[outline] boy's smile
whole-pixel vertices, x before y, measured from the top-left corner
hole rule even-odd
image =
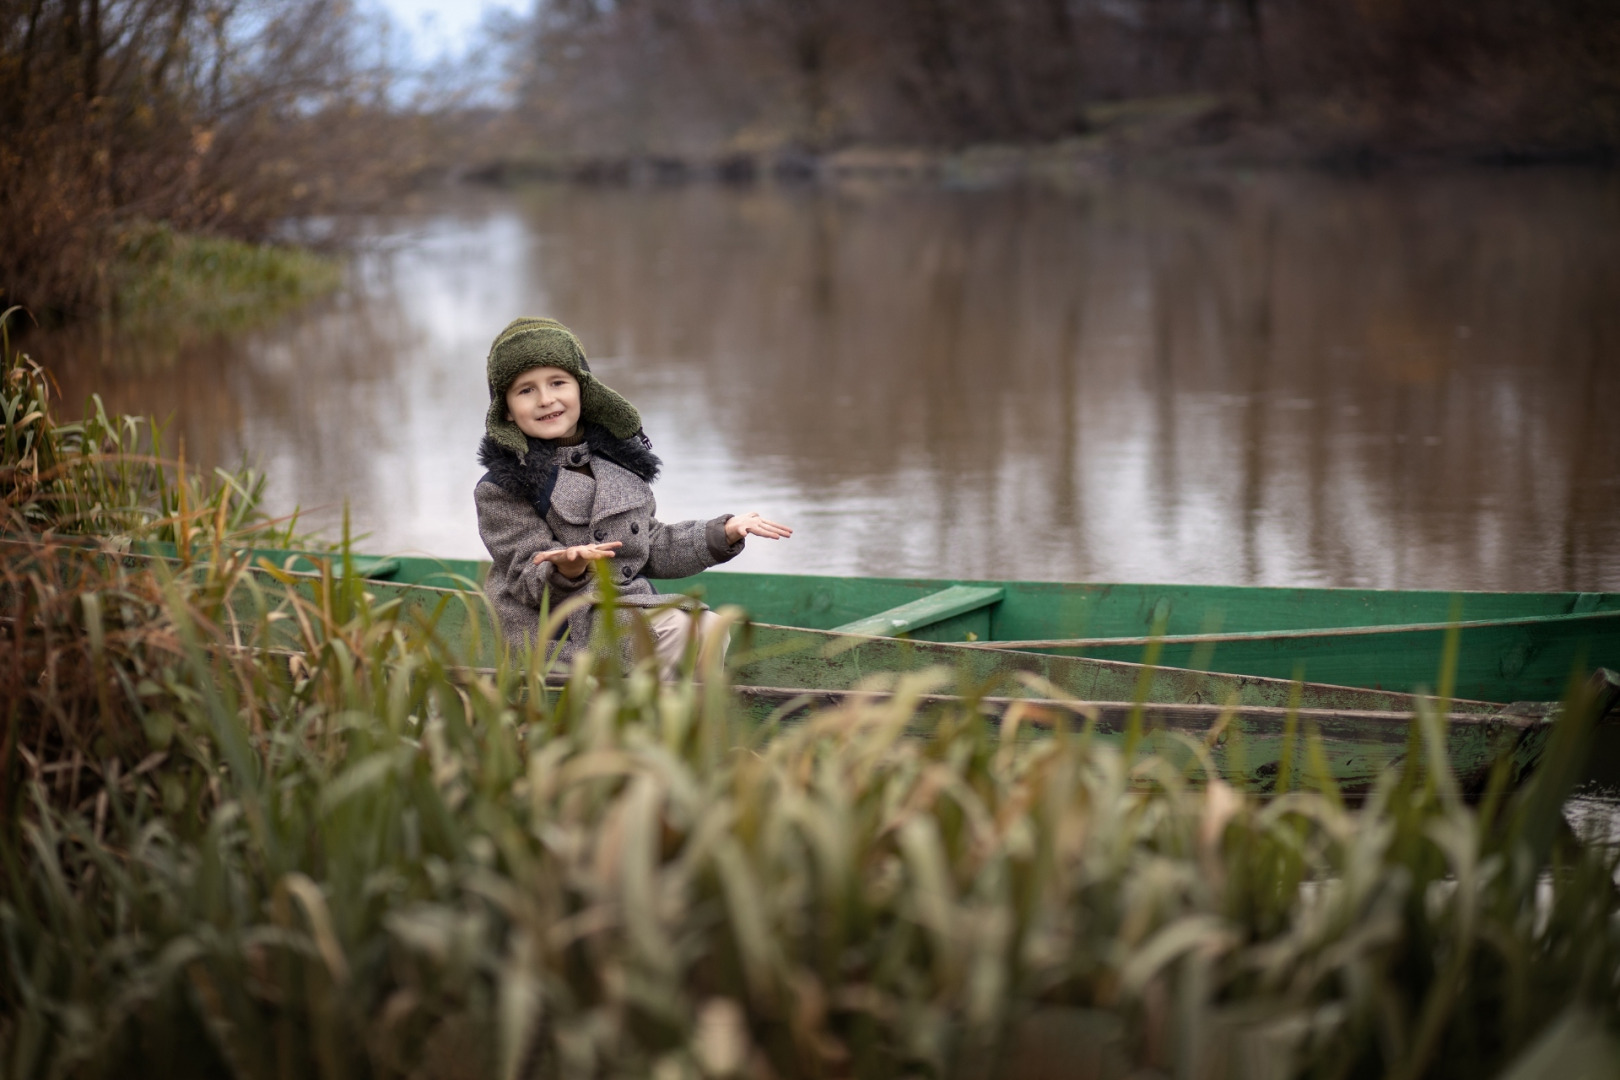
[[[506,392],[507,409],[512,419],[525,435],[549,441],[569,438],[576,434],[581,413],[579,384],[573,376],[561,368],[547,366],[530,369],[519,375]]]

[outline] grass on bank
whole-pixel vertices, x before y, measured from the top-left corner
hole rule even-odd
[[[661,686],[646,664],[625,673],[610,640],[543,687],[543,666],[516,660],[474,671],[470,648],[392,605],[373,604],[355,577],[276,578],[233,559],[233,502],[193,478],[168,489],[215,495],[128,520],[190,537],[204,557],[186,567],[118,559],[68,544],[0,543],[0,1069],[7,1077],[699,1077],[1550,1076],[1611,1075],[1620,1064],[1620,919],[1614,850],[1579,845],[1558,824],[1591,724],[1575,699],[1530,784],[1466,805],[1448,775],[1436,715],[1414,718],[1414,755],[1353,809],[1325,791],[1261,800],[1206,775],[1066,732],[1033,743],[1007,736],[966,705],[923,708],[918,698],[946,673],[907,674],[891,700],[824,711],[786,730],[745,726],[717,668]],[[11,486],[6,497],[83,526],[99,480],[80,492]],[[37,419],[25,455],[68,440]],[[253,651],[275,625],[282,651]],[[5,476],[27,475],[6,444]],[[116,454],[75,466],[117,470]]]
[[[336,291],[343,283],[342,264],[336,259],[297,247],[248,243],[234,239],[177,232],[158,222],[128,227],[120,236],[111,273],[114,312],[122,325],[138,331],[207,332],[236,330],[262,324],[304,303]]]

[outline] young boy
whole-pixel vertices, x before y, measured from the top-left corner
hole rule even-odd
[[[519,318],[507,326],[495,340],[486,363],[490,400],[478,461],[488,469],[474,490],[480,534],[494,562],[485,584],[506,637],[513,645],[533,647],[539,635],[541,604],[548,598],[551,611],[575,596],[594,596],[593,562],[610,559],[621,606],[650,608],[671,602],[654,590],[649,578],[687,577],[737,556],[749,534],[775,540],[791,536],[791,529],[752,513],[668,524],[657,521],[651,484],[662,466],[641,428],[638,410],[592,375],[578,339],[563,324],[548,318]],[[695,626],[701,643],[718,617],[706,609],[697,615],[676,608],[650,614],[661,676],[671,679]],[[565,664],[590,638],[595,612],[587,605],[570,615],[560,660]]]

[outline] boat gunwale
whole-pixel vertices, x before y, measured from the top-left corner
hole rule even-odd
[[[809,574],[732,570],[716,568],[685,578],[649,578],[654,584],[690,581],[707,576],[801,582],[854,581],[893,586],[927,588],[934,591],[952,586],[997,587],[1018,592],[1041,592],[1065,590],[1164,589],[1231,590],[1254,595],[1292,593],[1402,597],[1430,599],[1476,596],[1498,598],[1567,598],[1572,604],[1584,597],[1596,597],[1598,603],[1620,599],[1620,591],[1567,589],[1550,591],[1490,589],[1388,589],[1359,586],[1302,585],[1236,585],[1178,582],[1121,581],[1005,580],[958,578],[886,577],[861,575]],[[135,540],[129,550],[110,548],[105,537],[43,534],[35,536],[0,535],[0,542],[36,545],[55,543],[116,554],[178,559],[179,545],[163,541]],[[350,559],[379,563],[391,561],[424,565],[477,586],[481,583],[451,570],[453,564],[471,564],[487,569],[490,561],[403,553],[372,554],[350,553]],[[245,553],[262,558],[269,552],[315,560],[343,561],[343,552],[233,545],[227,548],[233,555]],[[1426,629],[1445,624],[1353,624],[1340,628],[1302,628],[1298,631],[1238,631],[1233,634],[1284,634],[1292,636],[1309,631],[1346,631],[1368,627],[1373,631],[1399,627]],[[1610,614],[1619,608],[1602,611],[1568,612],[1542,616],[1511,616],[1507,619],[1562,618]],[[1163,636],[1162,641],[1229,640],[1228,634]],[[375,578],[392,584],[428,588],[445,588],[388,578]],[[1093,641],[1138,642],[1147,638],[1072,639],[1089,644]],[[137,546],[174,548],[177,554],[133,550]],[[1004,639],[1008,641],[1066,641],[1071,639]],[[1468,620],[1477,624],[1507,620]],[[313,571],[280,571],[309,574]]]
[[[1516,626],[1538,626],[1620,619],[1620,609],[1536,616],[1518,616],[1498,619],[1466,620],[1440,622],[1376,624],[1310,628],[1280,631],[1238,631],[1223,633],[1060,639],[1007,639],[962,643],[971,647],[993,650],[1019,650],[1129,646],[1237,643],[1379,635],[1394,633],[1506,628]]]
[[[1577,603],[1584,597],[1595,597],[1597,603],[1620,602],[1620,591],[1567,589],[1550,591],[1487,589],[1386,589],[1357,586],[1294,585],[1238,585],[1173,582],[1010,580],[785,573],[714,568],[686,578],[664,579],[648,578],[656,585],[713,577],[810,583],[836,581],[925,589],[935,592],[955,586],[1002,588],[1011,595],[1079,590],[1228,590],[1255,596],[1300,593],[1336,596],[1398,597],[1420,599],[1468,597],[1557,599]],[[1305,627],[1294,630],[1165,635],[1156,639],[1166,643],[1194,643],[1361,632],[1372,633],[1401,629],[1424,630],[1449,627],[1454,623],[1430,621],[1423,623],[1348,624],[1342,627]],[[482,582],[453,570],[454,564],[472,564],[488,570],[489,560],[458,559],[419,554],[350,554],[349,558],[379,564],[391,561],[414,564],[480,587]],[[1008,639],[973,643],[983,647],[1014,646],[1063,647],[1072,641],[1082,648],[1101,643],[1144,644],[1154,639],[1150,636],[1060,639]],[[263,559],[269,551],[287,556],[341,563],[344,553],[235,545],[228,548],[233,555],[246,553]],[[1456,625],[1469,626],[1539,619],[1567,619],[1615,614],[1620,607],[1605,610],[1510,616],[1495,619],[1465,620]],[[54,536],[49,541],[106,550],[104,538],[89,536]],[[390,578],[365,578],[395,585],[465,591]],[[180,558],[156,552],[128,551],[108,553],[143,555],[158,558]],[[180,548],[169,542],[135,541],[136,546]],[[3,538],[26,543],[43,543],[44,539]],[[307,574],[316,571],[281,571]]]

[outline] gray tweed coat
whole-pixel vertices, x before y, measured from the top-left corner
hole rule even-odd
[[[533,563],[533,554],[579,544],[617,540],[623,544],[608,567],[618,588],[621,605],[646,608],[671,601],[655,591],[649,578],[684,578],[732,558],[743,549],[743,541],[730,545],[724,532],[728,514],[708,521],[658,522],[655,499],[645,476],[656,476],[658,461],[650,452],[626,453],[630,448],[599,431],[590,431],[586,444],[556,447],[534,440],[525,460],[486,437],[480,457],[490,468],[474,491],[480,533],[493,562],[484,587],[496,610],[504,636],[515,647],[531,646],[538,634],[541,604],[548,597],[551,611],[573,597],[597,594],[595,575],[590,571],[571,581],[551,562]],[[560,661],[566,664],[591,635],[596,614],[587,606],[570,617]]]

